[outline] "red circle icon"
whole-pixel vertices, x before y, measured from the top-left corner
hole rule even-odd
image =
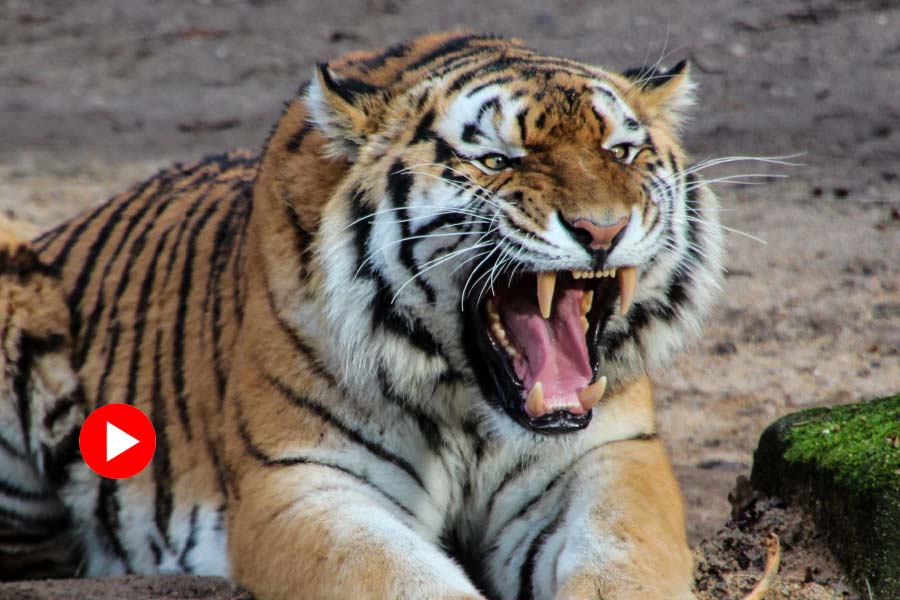
[[[88,466],[99,475],[112,479],[128,478],[138,474],[148,465],[154,454],[156,446],[156,437],[154,428],[148,417],[136,407],[125,404],[108,404],[98,408],[89,415],[82,425],[79,437],[79,443],[82,455]]]

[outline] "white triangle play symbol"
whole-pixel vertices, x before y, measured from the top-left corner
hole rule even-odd
[[[107,420],[106,425],[106,461],[108,462],[139,443],[140,441],[109,422]]]

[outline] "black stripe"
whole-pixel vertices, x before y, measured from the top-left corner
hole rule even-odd
[[[304,341],[293,327],[283,319],[277,309],[274,296],[271,287],[266,281],[266,288],[268,304],[271,312],[278,326],[286,335],[295,351],[305,358],[306,363],[314,374],[323,379],[331,386],[338,386],[337,382],[333,375],[329,372],[319,357],[316,350]]]
[[[436,421],[395,392],[384,369],[379,367],[378,372],[379,387],[382,395],[386,401],[395,406],[404,414],[415,422],[429,449],[435,453],[439,453],[443,447],[443,437],[441,429]]]
[[[499,97],[492,97],[492,98],[484,102],[479,109],[476,119],[476,122],[480,124],[483,117],[489,110],[493,109],[495,112],[495,114],[501,112],[501,105]]]
[[[556,516],[534,537],[531,544],[528,549],[520,571],[520,580],[519,591],[517,597],[521,600],[530,599],[534,598],[533,578],[536,558],[544,542],[554,534],[561,524],[569,506],[569,501],[567,498]]]
[[[69,479],[68,469],[72,464],[77,462],[81,456],[79,444],[80,425],[72,428],[53,448],[42,443],[41,451],[44,468],[44,479],[56,489],[60,489]]]
[[[188,554],[195,548],[197,540],[198,516],[199,510],[199,506],[195,504],[192,508],[189,519],[189,528],[184,547],[179,557],[179,565],[185,573],[193,573],[193,568],[187,564],[187,560]]]
[[[308,278],[308,258],[309,250],[314,238],[313,234],[305,229],[298,214],[290,204],[285,203],[284,208],[285,214],[291,226],[295,243],[295,250],[299,266],[298,274],[301,284]]]
[[[412,236],[417,238],[428,235],[441,228],[465,224],[469,218],[473,218],[469,214],[461,212],[448,212],[439,215],[430,221],[422,225],[413,232]],[[421,238],[413,241],[416,242],[422,242]],[[467,236],[458,236],[464,238]]]
[[[424,484],[421,477],[412,465],[406,459],[394,454],[375,442],[368,439],[360,432],[339,419],[322,405],[313,402],[306,397],[300,394],[270,374],[266,374],[266,380],[287,399],[295,405],[309,411],[339,431],[350,440],[366,448],[370,453],[389,462],[404,471],[425,491]]]
[[[392,202],[397,209],[398,220],[400,226],[402,239],[398,253],[401,263],[413,275],[416,286],[424,293],[428,304],[434,304],[436,300],[435,290],[420,277],[420,270],[413,255],[414,246],[413,241],[409,239],[411,235],[410,220],[406,209],[413,183],[413,176],[405,170],[405,165],[402,161],[396,160],[389,171],[387,190]]]
[[[466,93],[466,97],[472,97],[482,90],[494,85],[501,85],[512,82],[513,78],[510,76],[501,76],[489,80],[479,84]]]
[[[132,205],[132,201],[140,196],[150,185],[159,180],[151,179],[144,183],[129,199],[120,201],[120,203],[106,220],[88,250],[87,255],[83,260],[82,267],[67,299],[71,314],[71,330],[73,334],[73,339],[78,339],[81,326],[81,316],[80,305],[94,269],[98,266],[99,255],[106,246],[113,231],[121,219],[124,211]],[[117,258],[115,252],[109,259],[108,265]],[[67,258],[69,254],[65,254],[62,258]],[[123,239],[127,237],[127,232]],[[58,267],[62,265],[53,265]]]
[[[154,498],[154,522],[159,533],[171,548],[171,544],[168,533],[173,507],[173,496],[172,489],[173,483],[171,471],[171,451],[168,435],[168,423],[162,385],[161,347],[163,334],[162,330],[157,330],[153,360],[153,368],[151,398],[151,419],[154,425],[156,436],[156,449],[152,463],[155,487]]]
[[[414,132],[414,134],[410,142],[410,145],[414,145],[421,142],[428,141],[434,138],[435,134],[432,129],[435,117],[435,113],[433,109],[425,114],[419,122]]]
[[[37,501],[54,499],[56,495],[51,492],[45,490],[33,491],[24,489],[12,483],[0,479],[0,493],[9,497],[25,500],[33,500]]]
[[[126,387],[126,402],[132,404],[137,395],[137,383],[139,376],[140,364],[143,353],[143,343],[151,297],[153,295],[158,263],[172,229],[171,225],[159,237],[138,294],[138,299],[134,319],[134,336],[128,373],[128,381]]]
[[[95,509],[95,516],[99,524],[101,536],[109,550],[113,552],[116,558],[123,563],[127,574],[134,573],[127,554],[118,535],[121,526],[118,515],[120,507],[117,496],[118,486],[117,480],[109,479],[100,477],[97,503]]]
[[[69,256],[73,247],[78,241],[85,231],[99,216],[104,210],[114,205],[114,201],[108,201],[101,204],[85,217],[83,221],[70,230],[71,224],[65,224],[67,231],[71,231],[68,236],[63,246],[54,258],[45,260],[56,270],[59,271]],[[150,184],[150,179],[142,184],[142,187],[138,189],[139,192]]]
[[[525,146],[527,138],[527,117],[528,109],[526,108],[519,112],[516,116],[517,121],[520,132],[520,136],[521,144]]]
[[[397,310],[392,303],[392,291],[386,280],[377,272],[373,272],[373,280],[375,288],[370,305],[372,316],[372,329],[381,328],[408,341],[411,345],[423,352],[430,357],[440,356],[446,361],[440,345],[419,319],[411,320]]]
[[[431,62],[458,52],[467,48],[473,41],[492,39],[488,36],[467,35],[451,39],[441,44],[436,48],[409,64],[404,70],[408,73],[428,65]]]
[[[178,294],[178,305],[173,335],[172,377],[175,394],[175,402],[179,419],[188,440],[192,440],[192,431],[185,392],[186,385],[185,376],[185,333],[190,294],[193,286],[193,274],[194,262],[197,251],[197,240],[209,220],[219,207],[221,203],[213,201],[201,215],[192,227],[186,243],[185,258],[182,267],[180,288]]]
[[[31,245],[39,254],[44,252],[62,233],[66,231],[71,224],[70,222],[66,222],[40,234],[32,240]]]
[[[41,261],[35,252],[27,244],[21,244],[10,249],[6,248],[0,249],[0,275],[14,277],[24,281],[34,274],[50,277],[55,279],[59,277],[58,271],[51,266]]]
[[[0,522],[5,522],[11,524],[17,524],[23,527],[32,529],[36,528],[48,533],[56,534],[68,527],[70,523],[69,519],[66,515],[49,517],[45,516],[40,516],[26,515],[0,506]]]
[[[180,256],[180,252],[183,248],[181,243],[184,235],[187,231],[196,212],[204,202],[208,201],[208,190],[205,190],[197,196],[188,207],[183,216],[172,245],[167,259],[162,287],[166,287],[173,269],[176,259]]]
[[[343,473],[370,487],[385,497],[395,505],[403,512],[410,516],[414,516],[410,510],[397,499],[380,488],[364,475],[356,472],[344,466],[334,463],[327,463],[302,456],[272,457],[267,454],[254,442],[246,424],[241,417],[240,404],[240,399],[235,398],[238,409],[238,416],[237,420],[238,432],[247,453],[263,465],[267,467],[286,467],[304,465],[327,467]]]
[[[391,46],[386,50],[369,59],[362,61],[360,66],[366,70],[373,70],[381,68],[389,59],[393,59],[405,57],[411,49],[409,43],[400,43]]]
[[[244,281],[242,275],[242,269],[245,243],[247,238],[247,230],[253,210],[253,204],[252,199],[247,203],[247,208],[242,218],[242,224],[238,233],[239,239],[236,251],[232,256],[232,303],[235,320],[238,325],[242,324],[244,314],[243,297]]]
[[[18,449],[9,441],[0,434],[0,449],[12,456],[16,458],[26,460],[31,460]]]
[[[285,144],[285,150],[291,153],[296,153],[299,149],[304,139],[312,129],[312,125],[309,121],[305,121],[302,125],[289,139]]]
[[[77,388],[71,393],[56,399],[50,410],[45,413],[43,425],[46,430],[52,430],[58,420],[69,413],[73,407],[84,405],[84,394],[83,389],[79,383]]]
[[[59,352],[67,343],[66,336],[59,334],[53,334],[43,337],[34,336],[27,334],[23,334],[19,344],[19,356],[13,368],[12,386],[15,396],[20,426],[22,429],[23,449],[28,454],[31,444],[31,430],[32,426],[30,404],[29,384],[31,377],[31,372],[37,359],[45,354]]]
[[[368,242],[375,219],[374,211],[363,203],[364,197],[363,191],[357,188],[352,193],[349,200],[351,221],[354,234],[354,243],[356,251],[356,275],[368,278],[372,276],[373,270],[368,257]]]
[[[435,141],[435,147],[434,149],[435,153],[434,162],[439,163],[447,163],[455,154],[453,149],[447,141],[440,136],[436,136]]]
[[[148,545],[154,557],[154,561],[157,566],[159,565],[162,559],[162,550],[158,544],[152,538],[148,538]]]
[[[248,199],[244,192],[231,200],[231,205],[223,218],[219,221],[212,243],[209,260],[210,264],[207,280],[206,291],[202,304],[202,315],[209,315],[211,338],[213,372],[220,407],[224,401],[226,382],[227,377],[223,363],[221,343],[222,326],[221,315],[221,304],[222,298],[221,279],[232,251],[234,239],[235,219],[245,208]],[[248,191],[249,184],[242,182]],[[210,301],[213,307],[210,313]]]
[[[461,135],[461,140],[466,143],[471,144],[476,144],[475,136],[477,135],[481,136],[482,135],[476,123],[466,123],[463,128]]]
[[[106,295],[105,288],[111,272],[134,229],[143,219],[153,205],[155,199],[171,191],[173,180],[170,176],[161,180],[160,184],[150,197],[141,200],[143,205],[128,219],[125,229],[105,265],[99,280],[97,299],[87,321],[87,326],[84,334],[79,334],[82,316],[80,311],[73,315],[73,331],[80,336],[81,344],[74,360],[76,370],[81,368],[85,362],[87,353],[94,342],[94,335],[105,307]],[[146,238],[155,225],[156,220],[173,200],[174,195],[170,195],[157,204],[155,212],[131,244],[126,264],[118,278],[119,282],[117,286],[108,322],[113,322],[118,311],[117,307],[120,298],[129,282],[130,272],[136,259],[144,247]]]

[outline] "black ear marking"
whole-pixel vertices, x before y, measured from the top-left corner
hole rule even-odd
[[[316,66],[324,86],[329,92],[333,93],[349,104],[356,104],[361,95],[373,94],[380,89],[358,79],[350,78],[336,80],[327,62],[317,62]]]
[[[658,66],[645,65],[640,67],[627,69],[622,72],[624,76],[634,82],[639,83],[641,88],[646,90],[658,88],[685,71],[689,64],[688,59],[683,59],[671,68],[667,70],[660,69]]]

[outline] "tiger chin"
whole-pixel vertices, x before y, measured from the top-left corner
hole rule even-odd
[[[452,32],[425,36],[384,50],[356,52],[319,67],[286,107],[260,156],[237,151],[165,170],[114,199],[28,243],[11,242],[1,263],[0,300],[6,302],[0,385],[0,529],[8,533],[0,551],[37,559],[62,528],[70,533],[79,575],[178,572],[229,576],[263,600],[297,598],[693,599],[681,496],[657,433],[648,368],[666,366],[673,352],[694,337],[720,283],[722,243],[714,196],[693,174],[678,137],[694,90],[687,64],[617,73],[532,51],[516,40]],[[81,461],[74,441],[85,414],[101,404],[127,402],[147,412],[157,429],[157,452],[150,466],[130,480],[101,479]]]

